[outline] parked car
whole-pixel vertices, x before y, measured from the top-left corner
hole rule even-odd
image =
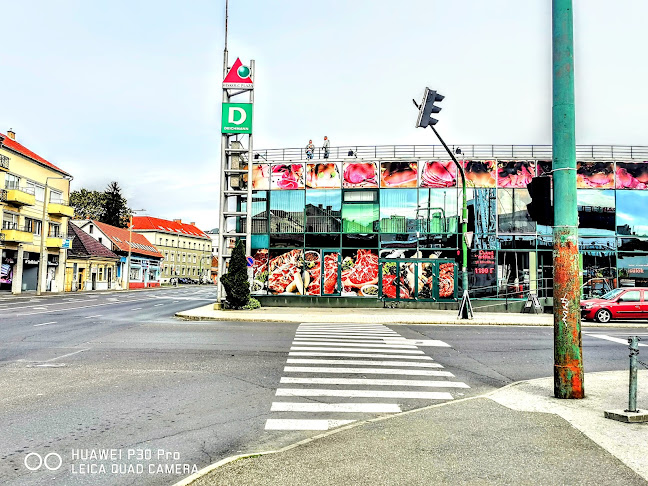
[[[613,319],[648,319],[648,288],[638,287],[630,287],[628,288],[618,288],[608,292],[599,298],[590,299],[581,301],[581,316],[583,320],[595,320],[602,323],[606,323]]]

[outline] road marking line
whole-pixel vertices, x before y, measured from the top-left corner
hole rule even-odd
[[[328,346],[352,347],[357,348],[362,348],[371,347],[376,348],[417,349],[417,347],[413,345],[388,344],[370,343],[363,344],[357,343],[351,343],[337,342],[333,343],[312,341],[301,341],[297,342],[294,342],[294,344],[302,346],[303,345]]]
[[[287,354],[290,356],[298,356],[337,357],[347,357],[370,358],[404,359],[417,360],[432,360],[432,358],[428,356],[413,356],[399,355],[377,354],[355,353],[341,353],[331,352],[333,353],[320,352],[294,351]]]
[[[47,325],[54,324],[58,323],[55,321],[51,321],[53,322],[48,322],[40,324],[37,324],[32,327],[35,327],[43,326]]]
[[[296,331],[305,332],[388,332],[392,330],[381,326],[363,327],[346,327],[342,328],[338,327],[307,327],[299,326]]]
[[[85,308],[89,308],[110,305],[115,305],[111,302],[105,302],[107,303],[102,303],[90,305],[84,305],[63,309],[51,309],[44,311],[24,313],[19,313],[15,315],[18,317],[36,315],[46,313],[52,313],[72,311]],[[141,299],[131,299],[130,302],[141,301],[145,301],[152,300],[149,298],[143,298]],[[9,318],[13,318],[15,316],[0,314],[0,319],[5,317]],[[54,305],[53,303],[49,305]]]
[[[132,309],[130,310],[132,311],[140,310],[143,308],[134,308]]]
[[[162,306],[165,304],[156,304],[153,306]]]
[[[268,419],[265,426],[265,430],[326,430],[355,422],[355,420],[334,420],[302,419],[298,420],[294,419]]]
[[[372,390],[344,390],[322,389],[293,389],[279,388],[276,393],[276,396],[320,396],[370,398],[394,398],[398,399],[407,398],[429,399],[440,400],[452,400],[453,396],[447,392],[420,392],[398,391]]]
[[[419,340],[400,338],[396,339],[390,338],[384,338],[385,342],[392,343],[410,344],[418,346],[431,347],[450,347],[450,345],[442,341],[438,340]]]
[[[322,343],[326,342],[331,343],[357,343],[368,344],[372,345],[375,344],[379,345],[390,344],[395,344],[397,343],[387,342],[379,338],[373,338],[369,337],[365,338],[318,338],[306,337],[302,338],[296,337],[293,341],[293,343],[298,344],[302,342],[315,342]],[[408,344],[406,343],[402,343],[398,342],[397,344]]]
[[[273,402],[271,408],[271,412],[317,412],[354,413],[399,413],[402,411],[400,405],[387,403],[314,403],[292,402]]]
[[[628,340],[626,339],[618,338],[614,337],[604,334],[598,334],[587,332],[583,332],[581,333],[591,337],[595,337],[601,339],[606,340],[617,343],[623,344],[627,346],[628,346]],[[648,346],[648,345],[639,343],[639,346]]]
[[[289,358],[286,363],[297,364],[328,364],[351,365],[357,364],[357,365],[380,366],[398,366],[413,367],[436,368],[442,368],[443,366],[438,363],[426,363],[394,361],[382,361],[360,360],[345,360],[323,359],[293,359]]]
[[[84,349],[78,350],[74,352],[73,352],[43,361],[45,363],[51,362],[56,360],[74,355],[91,349],[93,348],[86,348]]]
[[[332,348],[313,346],[301,346],[305,343],[299,343],[300,346],[292,346],[289,351],[353,351],[357,352],[392,353],[415,354],[424,354],[424,352],[416,349],[415,350],[405,349],[393,349],[377,348],[373,347],[369,348],[355,348],[351,349],[347,348]]]
[[[329,373],[334,374],[338,373],[343,374],[374,374],[397,375],[424,376],[454,376],[451,372],[445,371],[423,370],[396,369],[386,368],[342,368],[320,367],[300,367],[286,366],[283,372],[292,373]]]
[[[99,317],[103,316],[101,315],[94,315],[90,316],[86,316],[83,318],[88,319]]]
[[[296,337],[331,338],[352,338],[350,339],[358,338],[377,339],[386,338],[390,338],[398,335],[393,335],[381,333],[380,334],[366,333],[329,333],[303,333],[297,332],[295,336]]]
[[[292,384],[313,384],[336,385],[361,385],[419,387],[454,388],[471,388],[463,382],[441,381],[413,380],[384,379],[336,378],[310,378],[282,377],[279,383]]]

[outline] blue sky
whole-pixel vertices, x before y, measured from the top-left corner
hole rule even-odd
[[[230,61],[256,59],[255,148],[302,147],[312,138],[318,146],[326,134],[334,145],[433,144],[432,132],[413,128],[417,116],[411,98],[419,100],[426,85],[444,94],[438,129],[450,144],[549,144],[551,140],[551,16],[549,0],[365,1],[231,0],[229,40]],[[0,133],[13,127],[19,141],[75,176],[73,188],[103,189],[111,180],[118,180],[132,208],[146,208],[149,215],[195,221],[204,229],[217,226],[220,109],[222,68],[224,1],[121,0],[1,0],[3,48],[0,57]],[[648,145],[644,127],[648,101],[643,89],[648,73],[645,57],[645,20],[648,16],[646,0],[575,0],[577,143]]]

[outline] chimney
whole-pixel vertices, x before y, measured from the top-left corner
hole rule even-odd
[[[15,140],[15,133],[12,128],[10,128],[7,133],[8,137],[13,140]]]
[[[173,222],[178,223],[182,223],[182,220],[180,219],[173,219]]]
[[[195,226],[197,224],[194,222],[190,222],[190,226],[191,225]]]

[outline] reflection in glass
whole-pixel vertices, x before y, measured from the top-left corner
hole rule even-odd
[[[380,195],[381,200],[380,207],[380,226],[381,232],[390,233],[404,233],[417,231],[416,223],[417,193],[417,189],[396,189],[388,190],[382,189]]]
[[[330,295],[339,294],[340,290],[339,279],[341,253],[337,251],[332,252],[324,252],[324,271],[323,280],[324,284],[323,289],[323,295]]]
[[[618,254],[618,268],[619,286],[624,287],[648,287],[648,253],[642,254]]]
[[[306,232],[315,232],[324,233],[339,232],[341,229],[341,193],[338,191],[316,190],[310,190],[306,192],[306,204],[305,208],[306,214]]]
[[[297,232],[304,232],[304,191],[273,191],[270,198],[270,233]]]
[[[638,191],[618,191],[616,194],[616,202],[617,206],[616,215],[616,228],[617,234],[632,236],[648,236],[648,192]]]
[[[467,189],[468,223],[468,231],[473,231],[477,234],[483,234],[496,233],[496,194],[495,189]]]
[[[536,225],[528,213],[527,206],[531,201],[529,194],[527,189],[499,189],[497,195],[498,231],[504,233],[535,233],[536,229]]]
[[[459,192],[455,189],[430,189],[419,189],[419,201],[416,217],[419,223],[419,231],[433,233],[456,233],[458,230],[458,220]]]
[[[252,200],[252,233],[268,233],[268,191],[258,191],[253,193]],[[245,211],[245,202],[243,202],[242,211]]]
[[[613,233],[615,229],[615,190],[579,190],[577,192],[577,197],[579,224],[579,235],[591,235]]]
[[[525,293],[529,290],[530,279],[529,252],[516,252],[502,251],[498,253],[498,273],[499,291],[500,297],[517,298],[523,298]]]

